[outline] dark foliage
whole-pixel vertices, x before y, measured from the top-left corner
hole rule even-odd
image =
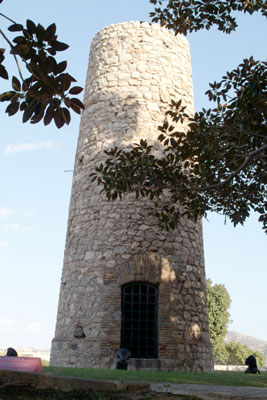
[[[70,123],[71,117],[69,109],[79,114],[84,107],[81,101],[72,95],[78,95],[83,89],[78,86],[71,86],[76,80],[66,71],[67,65],[67,61],[57,62],[54,56],[59,52],[66,50],[69,46],[66,44],[57,40],[56,27],[54,23],[50,25],[45,29],[41,24],[35,24],[32,20],[27,20],[26,26],[19,24],[2,14],[0,15],[13,23],[7,28],[9,32],[16,33],[20,33],[13,38],[12,42],[8,39],[5,33],[0,29],[0,33],[10,47],[10,52],[13,56],[17,65],[19,76],[13,76],[11,80],[12,86],[11,90],[0,94],[0,101],[9,103],[6,109],[6,113],[10,116],[14,115],[20,110],[23,114],[22,121],[25,122],[29,121],[34,124],[42,120],[46,126],[53,120],[58,128]],[[8,72],[3,63],[5,59],[3,47],[0,51],[0,77],[3,79],[9,79]],[[18,60],[25,64],[29,76],[23,77]]]
[[[202,216],[206,216],[207,211],[214,211],[229,217],[234,226],[244,222],[252,209],[260,214],[259,220],[267,232],[267,134],[266,130],[267,110],[266,106],[267,96],[266,82],[267,78],[266,63],[257,62],[252,59],[246,60],[230,73],[226,74],[220,83],[210,84],[211,88],[207,93],[211,100],[217,101],[217,107],[212,110],[203,110],[190,119],[180,101],[172,102],[163,125],[158,128],[160,132],[158,139],[163,145],[162,157],[153,156],[153,146],[149,146],[143,139],[129,151],[114,148],[105,152],[109,156],[104,164],[100,164],[92,175],[103,187],[109,200],[114,200],[128,192],[135,192],[137,197],[147,197],[155,201],[151,211],[159,220],[160,226],[167,229],[175,227],[181,216],[185,215],[195,221]],[[188,125],[187,132],[177,129],[176,124],[182,122]],[[228,103],[221,104],[222,100],[228,98]],[[229,99],[230,91],[235,94]]]
[[[233,14],[236,11],[252,14],[255,12],[261,12],[262,15],[267,16],[267,6],[265,0],[260,0],[252,1],[244,0],[218,1],[220,0],[213,1],[205,0],[201,1],[197,0],[183,1],[171,0],[165,1],[167,0],[149,0],[155,7],[154,12],[151,12],[152,22],[159,22],[161,25],[174,30],[176,34],[179,33],[187,34],[188,32],[197,31],[204,28],[209,30],[212,25],[217,25],[218,29],[226,33],[230,33],[236,29],[237,25],[236,19]],[[165,7],[162,5],[168,3]]]
[[[163,125],[158,128],[160,132],[158,139],[162,146],[162,157],[154,156],[153,150],[158,144],[151,146],[143,139],[129,151],[116,148],[106,151],[108,157],[105,162],[99,165],[91,176],[98,184],[102,185],[108,199],[114,200],[126,193],[134,192],[137,196],[146,197],[153,201],[151,205],[151,212],[158,218],[160,226],[165,229],[175,229],[181,216],[185,215],[194,221],[212,211],[222,214],[229,218],[234,225],[243,224],[252,209],[260,214],[259,220],[267,234],[267,77],[266,62],[255,61],[252,57],[244,60],[237,68],[223,76],[219,83],[214,82],[206,93],[210,100],[217,103],[216,108],[201,111],[193,116],[187,115],[186,110],[181,101],[172,101]],[[161,16],[160,22],[178,33],[210,27],[203,22],[207,18],[225,32],[229,12],[237,10],[252,13],[259,10],[266,16],[266,3],[259,1],[253,2],[213,2],[210,10],[210,2],[186,1],[169,1],[167,7],[162,11],[156,9],[156,13]],[[183,28],[178,15],[184,15],[187,27]],[[207,15],[196,11],[202,7],[206,10]],[[217,19],[220,12],[225,25]],[[186,124],[187,130],[181,129],[181,124]],[[218,12],[212,11],[215,6],[220,8]],[[232,31],[237,24],[232,20]],[[175,21],[171,16],[175,9]],[[152,4],[163,3],[151,0]],[[197,7],[193,14],[192,7]],[[193,19],[186,19],[191,14]],[[165,13],[164,19],[160,13]]]

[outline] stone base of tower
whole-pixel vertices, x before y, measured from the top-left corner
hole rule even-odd
[[[119,343],[108,346],[103,345],[104,341],[98,339],[90,340],[86,339],[76,340],[55,339],[52,342],[50,366],[57,367],[92,368],[100,368],[113,369],[116,367],[117,355],[117,351],[119,347]],[[161,353],[157,359],[131,358],[128,370],[151,370],[172,371],[195,372],[213,372],[214,368],[213,364],[212,349],[209,343],[204,342],[200,343],[181,343],[176,350],[178,357],[166,358]]]

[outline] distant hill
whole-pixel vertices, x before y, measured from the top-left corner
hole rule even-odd
[[[38,350],[31,348],[22,348],[16,347],[15,349],[20,357],[37,357],[43,359],[41,360],[49,361],[50,357],[50,350]],[[6,355],[6,350],[8,349],[0,349],[0,356],[5,355]]]
[[[265,362],[267,366],[267,341],[263,341],[259,339],[236,332],[232,331],[229,331],[226,336],[225,338],[225,342],[228,343],[232,341],[235,341],[247,346],[256,351],[259,351],[263,353],[265,357]]]

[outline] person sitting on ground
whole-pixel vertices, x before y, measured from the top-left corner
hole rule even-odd
[[[13,348],[9,347],[7,350],[7,352],[6,356],[12,357],[16,357],[18,356],[17,351]]]
[[[254,373],[252,374],[260,373],[259,369],[258,369],[255,355],[251,355],[246,359],[245,364],[249,366],[248,367],[244,372],[245,373]]]

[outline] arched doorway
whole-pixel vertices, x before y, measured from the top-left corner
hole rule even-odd
[[[122,310],[121,333],[121,347],[130,349],[132,358],[158,358],[157,322],[158,300],[158,288],[154,285],[142,282],[133,282],[127,284],[122,287]]]

